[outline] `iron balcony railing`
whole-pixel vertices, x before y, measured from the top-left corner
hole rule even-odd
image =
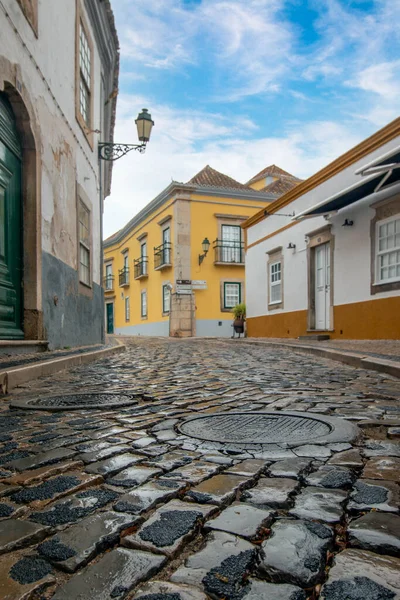
[[[154,248],[154,269],[158,269],[162,267],[171,265],[172,247],[171,242],[165,242],[159,246]]]
[[[114,276],[112,275],[108,275],[104,277],[104,290],[106,291],[110,291],[114,290]]]
[[[137,279],[144,277],[148,275],[148,261],[147,257],[142,257],[134,260],[134,278]]]
[[[244,242],[234,241],[220,240],[217,238],[213,243],[214,250],[215,254],[215,263],[243,264],[245,260]]]
[[[119,270],[119,286],[125,286],[129,285],[129,268],[125,267]]]

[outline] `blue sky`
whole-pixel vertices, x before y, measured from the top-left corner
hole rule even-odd
[[[302,178],[309,176],[339,155],[398,116],[400,91],[400,1],[394,0],[112,0],[121,47],[120,89],[115,141],[136,143],[134,120],[141,107],[148,107],[155,121],[152,137],[144,156],[134,152],[114,163],[112,195],[106,201],[104,227],[106,237],[121,227],[173,180],[186,182],[207,163],[243,183],[271,162]]]

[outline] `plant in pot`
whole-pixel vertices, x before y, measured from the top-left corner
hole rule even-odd
[[[244,333],[244,324],[246,316],[246,307],[245,303],[241,303],[234,306],[232,310],[234,317],[233,326],[234,332],[239,334],[239,336]]]

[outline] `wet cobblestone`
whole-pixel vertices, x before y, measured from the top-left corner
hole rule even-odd
[[[43,599],[66,600],[91,600],[95,597],[200,600],[206,597],[229,600],[315,600],[322,584],[320,600],[357,599],[362,591],[364,600],[400,597],[399,466],[400,382],[390,376],[353,368],[283,348],[215,340],[127,339],[127,352],[18,387],[0,406],[0,535],[1,569],[0,596],[9,593],[17,600],[41,591]],[[294,411],[337,418],[360,425],[359,438],[322,443],[311,440],[293,448],[263,440],[251,446],[202,440],[183,435],[178,427],[185,419],[220,413],[264,413],[274,411]],[[132,405],[49,413],[33,410],[9,409],[9,400],[79,394],[134,395]],[[176,506],[185,508],[178,517]]]

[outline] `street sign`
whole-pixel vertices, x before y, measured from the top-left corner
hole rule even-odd
[[[207,289],[207,285],[206,283],[202,284],[194,284],[193,282],[192,287],[193,290],[198,290]]]
[[[190,295],[192,294],[192,290],[190,289],[177,289],[176,292],[179,295]]]
[[[193,282],[190,280],[176,280],[176,284],[177,286],[180,285],[189,285]]]
[[[206,280],[193,280],[191,281],[192,285],[207,285],[207,284]]]

